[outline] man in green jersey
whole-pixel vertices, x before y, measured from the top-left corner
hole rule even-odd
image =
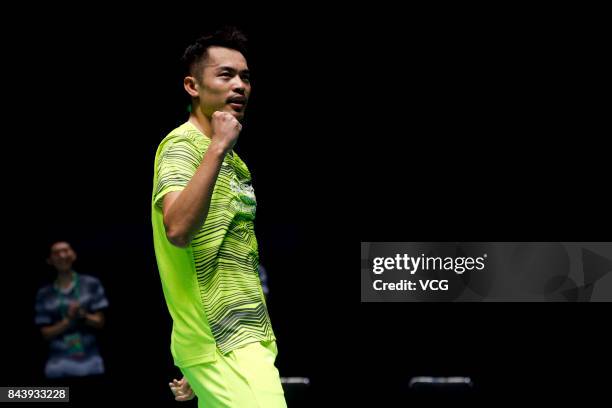
[[[165,299],[173,321],[171,352],[186,381],[198,398],[201,407],[286,407],[278,370],[274,365],[277,353],[275,336],[271,326],[258,273],[259,261],[257,240],[254,231],[256,200],[248,168],[232,149],[237,142],[251,91],[250,74],[246,59],[246,37],[236,29],[226,28],[199,39],[186,49],[183,58],[186,68],[183,87],[192,99],[189,120],[169,133],[159,145],[155,158],[152,203],[152,219],[155,251]]]

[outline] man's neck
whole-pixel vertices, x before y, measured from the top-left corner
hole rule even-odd
[[[212,133],[212,129],[210,120],[202,113],[200,109],[196,109],[196,111],[191,113],[189,118],[189,122],[191,123],[207,137],[211,138]]]
[[[72,281],[72,270],[67,270],[65,271],[58,271],[57,280],[59,288],[64,289],[68,288],[71,285]]]

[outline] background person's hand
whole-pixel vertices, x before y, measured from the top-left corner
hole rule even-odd
[[[73,320],[78,316],[80,308],[80,304],[77,302],[71,302],[69,305],[67,312],[67,317],[71,320]]]
[[[193,399],[195,395],[192,390],[185,377],[183,377],[180,381],[175,379],[169,385],[171,390],[175,397],[175,401],[187,401]]]

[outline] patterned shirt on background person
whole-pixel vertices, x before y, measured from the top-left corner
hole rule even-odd
[[[95,331],[81,323],[74,322],[68,330],[49,341],[49,356],[45,368],[45,374],[47,378],[77,377],[104,373],[104,365],[97,346]],[[98,279],[92,276],[73,273],[73,281],[67,289],[60,289],[55,282],[40,288],[36,296],[35,315],[35,325],[44,326],[52,325],[62,320],[66,315],[69,303],[76,302],[88,313],[93,313],[108,307],[108,302],[102,285]]]

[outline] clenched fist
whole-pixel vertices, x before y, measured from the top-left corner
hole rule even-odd
[[[212,136],[211,134],[212,143],[217,144],[225,153],[231,151],[238,139],[239,134],[242,128],[242,126],[234,116],[227,112],[215,111],[212,116]]]

